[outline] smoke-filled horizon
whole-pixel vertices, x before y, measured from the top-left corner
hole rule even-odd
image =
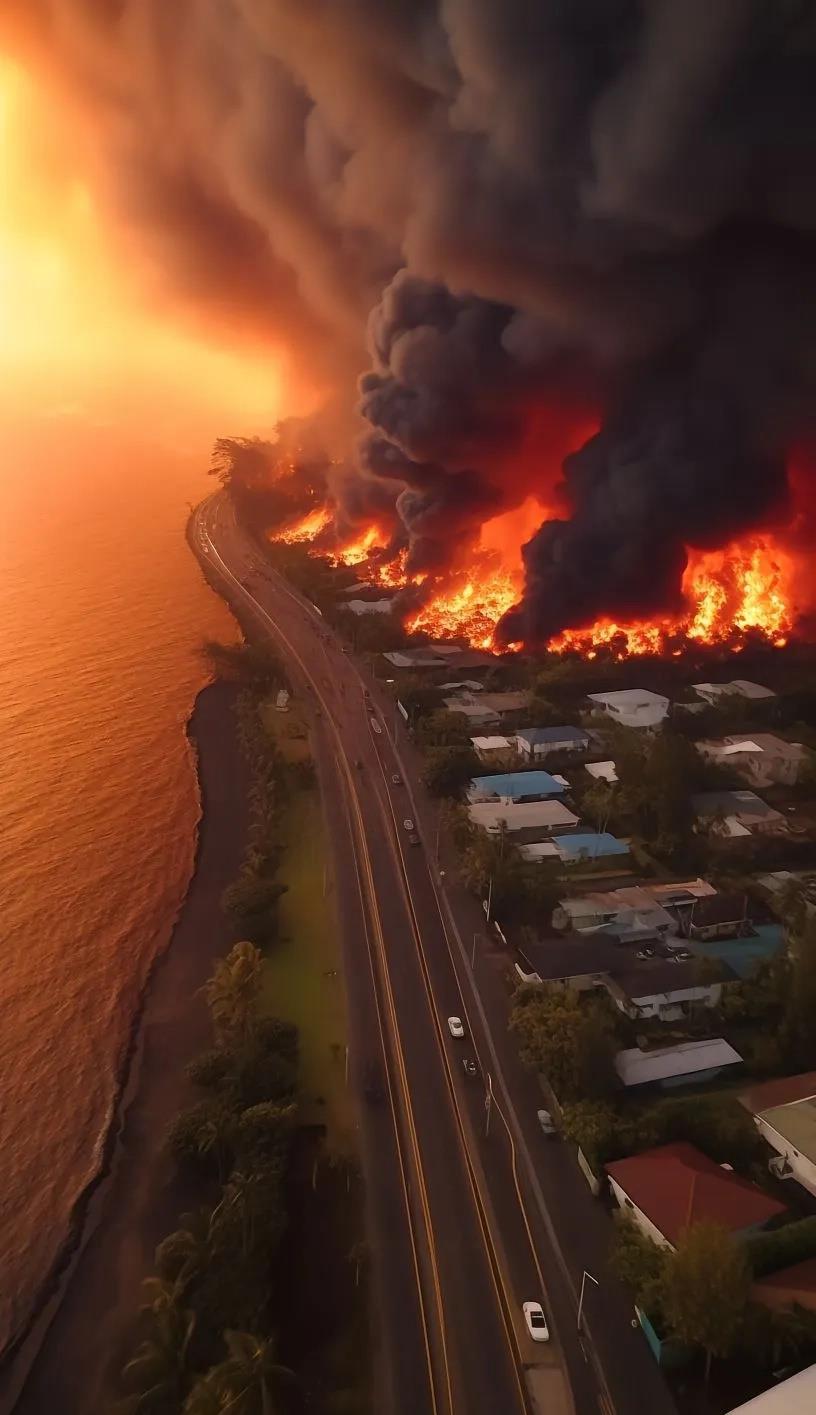
[[[524,599],[500,628],[500,637],[544,643],[564,626],[675,609],[688,547],[721,546],[751,528],[789,520],[786,462],[791,446],[812,440],[816,350],[816,11],[804,0],[375,0],[201,0],[189,7],[158,0],[30,0],[19,16],[57,81],[69,82],[92,118],[104,185],[128,229],[136,232],[177,293],[287,343],[302,367],[352,410],[355,375],[360,428],[353,473],[333,476],[342,516],[391,518],[408,542],[410,568],[435,571],[468,552],[482,522],[534,495],[567,508],[526,544]]]

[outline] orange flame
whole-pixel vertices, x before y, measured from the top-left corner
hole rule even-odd
[[[738,648],[740,635],[753,631],[763,635],[780,648],[792,630],[795,614],[792,602],[792,587],[795,567],[793,558],[767,538],[759,538],[733,543],[721,551],[690,553],[682,588],[688,607],[686,614],[675,618],[619,624],[603,619],[587,629],[567,630],[550,643],[550,649],[559,652],[573,649],[592,657],[599,647],[615,645],[619,656],[666,651],[671,641],[684,638],[703,643],[732,643]]]
[[[793,557],[767,536],[749,538],[713,552],[690,552],[681,590],[687,609],[678,616],[620,623],[604,618],[589,627],[565,630],[548,644],[553,652],[575,651],[592,658],[602,649],[612,650],[617,657],[660,652],[681,653],[683,641],[740,646],[747,633],[760,633],[776,646],[783,647],[792,630],[795,617],[793,590],[796,565]],[[532,500],[483,526],[480,547],[474,551],[466,568],[453,570],[440,577],[423,605],[406,619],[409,632],[423,631],[435,639],[467,639],[474,647],[495,651],[495,628],[502,616],[519,601],[524,583],[520,547],[547,515],[541,505]],[[387,563],[376,559],[385,542],[378,527],[372,524],[353,541],[333,552],[319,551],[336,564],[365,567],[361,572],[372,585],[395,590],[422,583],[426,576],[407,576],[405,551]],[[322,505],[274,537],[289,544],[312,541],[330,524],[332,512]]]
[[[283,528],[274,535],[272,539],[287,544],[299,544],[311,541],[329,525],[332,519],[332,512],[325,504],[314,508],[299,520]]]

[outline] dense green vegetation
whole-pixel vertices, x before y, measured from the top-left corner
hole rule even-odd
[[[146,1281],[133,1354],[122,1369],[120,1415],[285,1415],[307,1406],[322,1415],[367,1411],[367,1262],[360,1242],[362,1191],[353,1161],[326,1153],[322,1127],[304,1125],[299,1103],[299,1043],[297,1027],[269,1014],[266,952],[279,948],[279,904],[286,887],[275,878],[282,862],[280,812],[298,790],[314,783],[310,760],[287,760],[263,728],[261,704],[285,679],[273,654],[255,647],[207,645],[208,657],[222,674],[243,687],[237,704],[239,733],[253,772],[251,827],[242,876],[225,894],[223,905],[246,935],[215,967],[203,990],[212,1023],[212,1047],[191,1061],[187,1072],[197,1096],[173,1121],[166,1140],[191,1207],[155,1252],[155,1275]]]

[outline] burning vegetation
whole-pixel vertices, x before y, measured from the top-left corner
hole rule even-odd
[[[796,627],[795,598],[796,558],[769,535],[744,538],[716,551],[690,552],[682,580],[682,610],[675,615],[619,622],[603,617],[593,623],[554,635],[545,647],[554,652],[575,652],[592,659],[601,648],[620,656],[657,653],[680,654],[688,644],[719,645],[739,650],[748,638],[761,639],[782,648]],[[326,505],[311,509],[301,519],[272,533],[272,539],[288,544],[310,545],[312,553],[336,565],[355,566],[362,580],[374,587],[409,592],[394,601],[408,632],[423,632],[435,640],[464,639],[476,648],[497,651],[522,645],[497,643],[496,628],[518,602],[524,585],[520,544],[500,546],[505,536],[494,534],[492,522],[484,526],[483,545],[473,552],[466,567],[439,575],[409,574],[406,549],[387,559],[388,536],[373,524],[342,545],[328,545],[324,535],[333,523],[332,513]]]

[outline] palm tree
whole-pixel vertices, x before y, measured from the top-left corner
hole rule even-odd
[[[249,1039],[256,1019],[257,1003],[261,984],[262,956],[259,949],[249,941],[236,943],[225,959],[219,961],[212,976],[205,985],[204,989],[217,1038],[226,1043],[244,1043]]]
[[[187,1374],[187,1354],[195,1323],[194,1314],[178,1306],[170,1297],[167,1285],[159,1283],[154,1300],[150,1304],[150,1330],[134,1356],[123,1369],[123,1378],[128,1386],[138,1394],[134,1409],[139,1415],[177,1408],[183,1396]]]
[[[274,1415],[281,1407],[274,1398],[281,1391],[294,1385],[295,1377],[292,1371],[276,1361],[273,1342],[249,1333],[228,1331],[223,1334],[229,1356],[218,1366],[213,1368],[193,1387],[183,1407],[184,1415],[253,1415]]]

